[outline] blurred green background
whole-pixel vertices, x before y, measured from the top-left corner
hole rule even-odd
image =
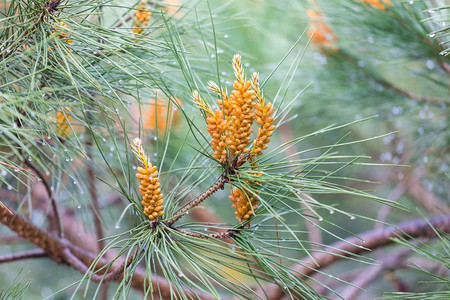
[[[179,29],[199,85],[210,80],[218,81],[230,90],[233,77],[230,61],[234,53],[241,54],[247,72],[259,71],[262,82],[269,79],[263,89],[269,100],[280,103],[298,97],[290,115],[293,119],[277,129],[276,144],[307,134],[334,123],[340,124],[372,116],[377,117],[342,130],[310,139],[299,145],[301,150],[334,143],[339,138],[351,131],[350,139],[366,139],[392,132],[389,136],[348,146],[340,150],[343,155],[369,155],[372,162],[392,166],[352,166],[342,170],[339,176],[359,179],[341,183],[358,189],[372,191],[375,195],[397,201],[410,208],[409,212],[384,207],[378,203],[346,195],[321,195],[317,200],[338,206],[343,210],[370,218],[393,223],[449,212],[449,198],[450,130],[448,124],[450,97],[450,59],[440,53],[445,50],[444,37],[439,38],[431,33],[447,26],[432,9],[440,1],[392,1],[393,5],[385,5],[385,9],[377,9],[364,2],[349,1],[256,0],[212,1],[186,1],[174,23],[199,22],[201,32]],[[0,265],[0,287],[6,287],[21,269],[32,282],[25,299],[43,298],[66,286],[68,291],[48,299],[66,299],[73,289],[70,285],[81,277],[78,272],[45,259]],[[334,214],[323,217],[346,230],[338,231],[335,226],[321,225],[342,237],[374,228],[375,222],[359,217],[350,222],[347,216]],[[173,73],[174,82],[180,86],[175,95],[182,100],[185,112],[203,126],[196,110],[189,99],[189,93],[177,68],[166,71]],[[370,299],[396,289],[390,282],[381,277],[362,294],[360,299]],[[233,219],[233,212],[229,209],[229,201],[220,201],[227,196],[225,192],[219,194],[206,206],[213,211],[226,211],[221,217],[226,220]],[[344,262],[329,268],[330,273],[337,275],[350,268],[364,268],[359,264]],[[121,213],[123,207],[114,207],[103,216],[112,225]],[[9,253],[30,247],[19,244],[0,245],[0,253]],[[406,271],[399,275],[411,285],[422,277],[412,272]],[[183,136],[185,120],[180,120],[181,126],[173,129],[177,136]],[[337,239],[324,233],[321,237],[324,244],[329,244]],[[175,138],[169,156],[175,154],[180,141]],[[38,226],[44,216],[34,212],[33,220]],[[76,211],[77,218],[82,220],[88,212]],[[107,234],[117,233],[119,228],[107,228]],[[325,31],[325,41],[314,40]],[[190,160],[188,156],[177,162],[181,165]],[[314,11],[321,16],[311,17],[308,10]],[[132,224],[121,224],[122,228]]]

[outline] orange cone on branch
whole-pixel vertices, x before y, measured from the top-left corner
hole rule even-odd
[[[142,204],[144,205],[144,209],[143,213],[151,220],[156,220],[164,214],[163,209],[163,205],[164,201],[161,193],[157,167],[152,165],[149,161],[143,150],[142,143],[139,138],[135,138],[132,143],[132,150],[142,165],[137,168],[138,173],[135,174],[141,184],[139,188],[142,198]]]

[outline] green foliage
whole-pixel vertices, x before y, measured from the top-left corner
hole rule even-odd
[[[8,287],[0,289],[0,299],[3,300],[18,300],[23,299],[31,283],[30,281],[24,283],[26,275],[19,279],[20,275],[20,271],[14,280],[10,283]]]
[[[387,165],[410,164],[415,168],[427,157],[428,181],[433,186],[448,186],[448,158],[445,154],[450,135],[447,124],[448,108],[448,38],[441,22],[445,22],[446,5],[430,6],[427,1],[415,1],[413,5],[397,1],[386,10],[376,10],[361,2],[328,0],[319,1],[328,22],[338,38],[336,52],[314,44],[314,37],[307,38],[305,8],[311,5],[307,1],[291,0],[288,5],[275,1],[246,1],[245,9],[254,9],[254,15],[247,14],[239,2],[188,1],[174,14],[168,14],[164,1],[149,2],[152,16],[142,35],[131,34],[132,19],[139,1],[66,1],[58,2],[11,0],[3,11],[0,32],[0,173],[0,190],[17,192],[17,202],[0,200],[45,228],[54,216],[52,212],[36,208],[31,195],[36,184],[44,180],[56,204],[67,214],[61,219],[63,230],[66,215],[70,215],[81,224],[77,232],[97,230],[91,219],[97,216],[105,231],[102,241],[107,244],[83,276],[73,275],[73,283],[64,287],[53,285],[65,297],[100,297],[102,287],[89,281],[96,275],[105,277],[119,257],[131,262],[122,267],[124,280],[108,286],[115,299],[141,297],[132,291],[132,278],[142,266],[148,276],[144,289],[145,296],[161,293],[157,288],[159,279],[170,281],[170,294],[179,299],[190,299],[186,291],[205,294],[215,298],[234,296],[244,300],[265,297],[255,291],[269,283],[275,284],[291,298],[319,299],[318,287],[338,296],[338,292],[317,277],[304,278],[291,267],[304,257],[313,259],[312,252],[371,226],[380,207],[391,207],[395,213],[394,220],[409,217],[410,199],[401,202],[384,199],[382,191],[369,191],[380,177],[385,180],[382,187],[389,190],[391,177],[371,176]],[[213,159],[204,119],[190,99],[193,90],[198,90],[211,105],[217,97],[205,87],[208,80],[217,81],[225,90],[232,85],[231,58],[236,51],[244,56],[246,70],[260,72],[266,97],[274,103],[276,131],[273,141],[263,155],[234,169]],[[151,161],[159,170],[165,213],[157,223],[150,222],[144,214],[135,173],[137,164],[129,143],[139,136]],[[169,223],[187,203],[217,182],[225,173],[226,177],[225,191],[219,190],[199,207],[208,215],[215,211],[220,218],[216,223],[199,221],[187,214],[175,223]],[[241,223],[235,220],[228,196],[229,183],[255,196],[259,203],[254,217]],[[396,241],[430,260],[448,267],[448,237],[442,232],[435,243]],[[421,270],[434,277],[438,288],[422,293],[392,293],[393,298],[439,298],[448,294],[448,279]],[[29,286],[19,282],[0,294],[0,299],[21,298]],[[372,257],[353,255],[353,263],[369,265],[375,262]],[[149,128],[148,119],[152,109],[156,124],[160,117],[165,126]],[[311,241],[311,226],[323,233],[323,241]],[[116,206],[107,201],[111,195],[120,198]],[[114,258],[104,265],[101,260],[112,253]],[[411,151],[413,159],[407,160],[401,154]],[[438,195],[445,199],[449,192],[444,188]],[[95,208],[96,192],[102,209]],[[319,271],[324,277],[336,278],[325,271]],[[162,100],[161,104],[152,106],[152,99]],[[391,75],[401,62],[403,68]],[[283,17],[293,22],[279,22]],[[407,78],[398,83],[396,77]]]

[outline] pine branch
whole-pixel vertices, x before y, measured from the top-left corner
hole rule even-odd
[[[166,222],[166,225],[170,227],[191,209],[197,206],[212,195],[214,193],[220,189],[223,189],[225,184],[227,181],[226,175],[224,173],[215,183],[204,192],[198,196],[193,200],[187,204],[174,215],[170,220]]]
[[[104,237],[104,233],[100,216],[100,207],[97,193],[96,188],[96,177],[93,168],[94,163],[92,153],[92,135],[87,145],[87,156],[89,160],[89,164],[86,164],[87,168],[87,177],[88,189],[92,202],[92,206],[91,208],[94,220],[95,232],[96,232],[98,249],[100,251],[105,247],[103,239]]]
[[[350,54],[340,49],[335,53],[330,51],[330,55],[336,56],[340,56],[352,64],[356,68],[358,69],[367,76],[371,78],[375,81],[380,84],[385,88],[393,91],[399,94],[415,100],[421,102],[437,104],[445,103],[450,104],[450,99],[443,99],[435,97],[428,97],[415,94],[409,91],[404,90],[397,87],[393,85],[389,82],[377,74],[368,70],[368,69],[359,65],[357,59]]]
[[[0,207],[0,222],[24,239],[34,244],[40,248],[52,259],[59,264],[68,264],[79,270],[84,270],[83,266],[90,266],[97,258],[97,254],[91,252],[83,249],[62,238],[56,237],[32,224],[21,216],[15,214],[3,204]],[[164,278],[156,275],[149,279],[144,270],[138,268],[134,273],[130,283],[132,287],[143,292],[147,290],[150,283],[157,298],[159,294],[163,300],[170,298],[173,292],[173,286]],[[184,290],[186,297],[212,300],[213,298],[198,291]],[[110,261],[104,258],[100,258],[96,264],[96,267],[100,268],[110,263]],[[114,280],[119,283],[124,277],[120,276]],[[115,277],[117,270],[115,267],[113,273],[109,276]]]
[[[205,234],[187,231],[179,228],[172,228],[175,230],[179,232],[188,236],[205,239],[207,238],[220,239],[228,239],[232,237],[238,233],[238,231],[236,230],[229,230],[222,232]]]
[[[53,213],[52,220],[59,236],[62,236],[62,226],[59,212],[56,200],[53,196],[53,195],[52,191],[46,179],[40,171],[40,170],[36,168],[33,164],[26,160],[25,159],[25,164],[36,173],[36,174],[43,184],[47,193],[48,197],[50,200]]]
[[[90,135],[89,140],[87,144],[87,156],[90,163],[87,164],[87,171],[88,189],[92,202],[91,209],[94,220],[94,224],[97,240],[98,251],[102,251],[105,246],[103,239],[104,237],[104,233],[100,216],[99,202],[97,193],[96,188],[96,178],[93,167],[94,163],[92,153],[92,135]],[[103,284],[100,291],[100,299],[104,300],[108,298],[108,284]],[[123,271],[123,267],[118,269],[119,271]],[[110,281],[105,278],[104,282]]]
[[[0,256],[0,263],[4,263],[9,262],[26,259],[33,258],[37,258],[46,257],[48,256],[46,252],[40,249],[35,249],[37,250],[32,250],[14,253],[12,254]]]
[[[355,299],[364,288],[370,284],[379,277],[389,270],[394,270],[406,266],[407,262],[407,258],[410,253],[410,249],[402,249],[402,250],[392,254],[390,254],[383,259],[380,264],[371,266],[367,268],[353,281],[351,285],[341,292],[340,295],[343,299],[350,300]]]
[[[405,222],[393,227],[386,227],[366,232],[359,235],[359,237],[350,237],[343,241],[339,241],[324,249],[313,253],[307,258],[292,267],[293,272],[300,278],[304,279],[318,271],[336,262],[345,257],[350,257],[364,252],[369,251],[392,244],[393,238],[400,237],[407,239],[422,237],[435,237],[435,233],[433,227],[438,230],[448,233],[450,233],[450,214],[448,214],[426,220],[421,219]],[[268,298],[272,300],[281,299],[285,292],[277,285],[273,284],[269,284],[264,288],[267,292]],[[264,291],[260,290],[258,293],[262,295]]]

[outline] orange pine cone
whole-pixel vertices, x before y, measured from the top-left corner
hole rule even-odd
[[[56,118],[57,129],[57,133],[63,138],[67,138],[70,132],[70,126],[69,124],[72,117],[70,113],[72,111],[70,107],[66,107],[57,111]]]
[[[230,107],[230,124],[229,129],[227,132],[227,146],[232,155],[237,155],[240,153],[245,153],[249,151],[249,149],[245,148],[250,142],[250,136],[252,132],[251,126],[252,126],[254,118],[254,113],[253,109],[255,104],[253,100],[256,99],[255,93],[251,88],[251,82],[245,80],[241,63],[241,58],[239,55],[235,55],[233,59],[233,64],[234,70],[237,80],[234,81],[233,86],[234,89],[229,97]]]
[[[144,214],[151,220],[156,220],[164,214],[163,209],[163,194],[161,194],[160,185],[158,175],[157,167],[152,165],[149,161],[143,150],[141,139],[137,138],[133,140],[132,149],[135,154],[141,163],[142,167],[138,167],[136,175],[137,178],[141,184],[139,188],[142,198],[142,203],[144,206]]]
[[[310,22],[310,28],[308,31],[308,36],[311,37],[311,42],[317,46],[333,50],[333,51],[337,51],[338,49],[335,43],[338,39],[332,30],[327,23],[323,21],[324,15],[320,12],[312,10],[307,10],[307,14],[309,18]]]
[[[205,112],[206,115],[207,129],[212,138],[211,141],[211,146],[214,151],[213,155],[215,159],[220,160],[218,161],[223,162],[227,160],[226,142],[226,137],[225,133],[227,129],[227,121],[224,119],[222,110],[216,110],[213,112],[212,110],[200,96],[198,92],[195,91],[193,94],[193,98],[198,107]]]
[[[267,148],[270,141],[270,139],[276,126],[272,125],[274,120],[272,116],[274,109],[271,102],[267,103],[266,104],[264,96],[259,87],[259,77],[257,73],[252,74],[252,82],[258,102],[255,106],[255,118],[258,124],[261,126],[258,130],[256,138],[253,142],[252,155],[257,156],[261,155],[263,150]]]
[[[180,121],[181,114],[178,108],[174,105],[170,105],[166,102],[161,100],[150,99],[149,104],[143,105],[142,109],[143,129],[149,132],[154,133],[158,132],[159,135],[164,135],[167,129],[174,130],[177,126]],[[181,106],[182,104],[181,100],[176,97],[175,102]]]
[[[387,8],[386,5],[393,6],[392,2],[389,0],[358,0],[367,3],[371,6],[377,9],[384,10],[388,9]]]
[[[157,168],[150,163],[147,168],[137,167],[138,172],[136,176],[142,185],[138,186],[143,199],[141,203],[144,205],[144,214],[151,220],[156,219],[164,214],[163,209],[163,194],[161,194],[160,185],[159,181]]]
[[[238,188],[232,189],[232,194],[228,197],[232,203],[232,207],[236,210],[235,214],[237,221],[241,222],[248,219],[253,216],[258,206],[258,201],[252,196],[250,196],[250,193],[243,191]]]
[[[147,2],[143,0],[140,5],[139,4],[135,12],[135,16],[133,24],[132,32],[135,34],[141,34],[144,30],[143,26],[144,27],[146,27],[151,17],[151,13],[149,9],[145,7],[145,6]]]

